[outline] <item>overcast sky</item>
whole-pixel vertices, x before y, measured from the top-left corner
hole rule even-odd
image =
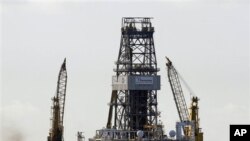
[[[125,2],[121,0],[106,1],[102,0],[93,2],[76,0],[48,0],[41,2],[43,0],[2,0],[1,5],[1,82],[1,105],[0,110],[1,124],[0,141],[43,141],[47,140],[50,124],[50,117],[51,97],[55,96],[57,78],[59,70],[64,58],[67,58],[68,81],[64,124],[65,128],[65,141],[76,141],[76,131],[83,131],[87,138],[94,136],[96,130],[105,126],[108,114],[108,105],[111,95],[111,76],[116,74],[112,71],[118,55],[121,33],[121,18],[125,16],[142,16],[153,17],[152,23],[155,28],[154,38],[157,58],[162,82],[161,89],[158,93],[159,106],[158,107],[161,112],[161,120],[164,124],[166,133],[175,128],[178,116],[169,83],[168,84],[164,57],[168,56],[172,61],[177,69],[200,99],[200,124],[204,132],[204,140],[229,141],[229,124],[250,124],[249,63],[249,0],[173,0]],[[190,105],[189,92],[185,90],[186,102]],[[14,140],[15,136],[21,140]]]

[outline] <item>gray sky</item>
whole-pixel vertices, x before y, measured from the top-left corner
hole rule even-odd
[[[121,0],[105,1],[96,1],[92,2],[76,0],[46,0],[46,2],[39,2],[42,0],[4,0],[1,4],[1,69],[1,105],[0,110],[2,141],[9,141],[6,139],[12,136],[21,138],[21,141],[46,141],[50,126],[50,117],[51,97],[55,96],[57,76],[63,59],[67,57],[68,80],[65,115],[65,141],[76,141],[76,131],[84,131],[87,138],[94,136],[96,130],[105,126],[108,114],[108,104],[111,94],[111,76],[115,74],[113,70],[118,54],[120,39],[121,18],[125,16],[141,16],[154,17],[153,22],[155,29],[154,38],[158,63],[163,88],[158,92],[159,109],[162,113],[161,117],[167,133],[175,127],[175,122],[179,119],[169,84],[167,80],[164,55],[170,57],[178,70],[200,99],[200,110],[201,126],[204,132],[204,138],[208,141],[215,140],[225,141],[229,140],[229,124],[250,124],[249,61],[249,0],[174,0],[125,2]],[[184,91],[189,105],[188,91]],[[11,141],[20,141],[12,139]]]

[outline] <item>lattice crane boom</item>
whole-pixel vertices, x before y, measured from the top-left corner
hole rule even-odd
[[[65,59],[61,67],[58,77],[56,94],[52,99],[53,104],[52,107],[52,126],[49,133],[48,140],[49,141],[63,141],[63,122],[64,114],[65,100],[66,92],[67,78],[66,63],[66,59]]]
[[[189,119],[189,114],[185,99],[182,89],[181,84],[179,79],[178,74],[176,70],[172,64],[172,62],[166,56],[167,62],[166,64],[168,72],[168,77],[170,84],[171,88],[174,98],[177,109],[179,116],[181,122],[190,120]]]
[[[61,125],[63,125],[64,113],[66,93],[67,78],[66,63],[66,59],[65,59],[61,67],[58,78],[57,87],[56,97],[57,97],[59,101],[60,111],[60,116],[61,120],[60,118]]]
[[[191,136],[194,136],[194,141],[203,141],[203,131],[202,133],[200,126],[199,128],[198,105],[198,97],[194,96],[192,96],[192,100],[190,110],[190,112],[189,112],[186,104],[184,95],[182,89],[181,84],[179,78],[181,79],[181,77],[176,70],[172,64],[172,62],[166,56],[167,62],[166,64],[168,72],[168,76],[171,88],[174,98],[177,109],[179,116],[181,122],[187,123],[192,122],[194,126],[190,128],[186,128],[184,127],[183,129],[185,136],[190,136],[189,132],[193,130],[194,130],[194,134],[192,135],[191,133]],[[191,91],[190,87],[187,88]],[[185,81],[184,85],[186,83]],[[186,86],[188,86],[187,83]]]

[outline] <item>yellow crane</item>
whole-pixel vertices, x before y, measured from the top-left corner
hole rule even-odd
[[[64,114],[65,100],[66,92],[67,78],[66,63],[66,59],[65,59],[61,67],[58,77],[56,94],[52,99],[52,116],[51,120],[52,122],[52,126],[49,132],[49,135],[47,139],[49,141],[63,141],[63,129],[64,131],[63,122]]]
[[[194,121],[195,135],[195,141],[203,141],[203,132],[202,132],[200,127],[199,124],[199,112],[198,101],[199,101],[198,97],[194,97],[196,96],[192,97],[192,100],[190,108],[190,121]]]
[[[197,141],[203,141],[203,132],[202,132],[200,127],[199,126],[199,118],[198,113],[199,115],[198,109],[199,111],[198,102],[199,101],[198,97],[194,96],[192,96],[191,101],[190,111],[188,111],[188,108],[187,108],[185,99],[181,85],[178,72],[177,71],[174,67],[171,61],[166,57],[167,60],[166,67],[167,65],[168,77],[173,95],[181,123],[193,123],[183,128],[184,134],[185,137],[183,138],[190,139],[192,135],[193,136],[194,140]],[[192,130],[194,133],[192,134]]]

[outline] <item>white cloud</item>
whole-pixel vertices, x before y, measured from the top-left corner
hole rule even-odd
[[[14,100],[10,102],[11,103],[7,105],[3,105],[1,109],[0,110],[0,111],[2,115],[3,120],[8,119],[17,118],[21,118],[29,114],[37,112],[37,108],[36,108],[31,104],[28,102],[23,102],[18,100]]]
[[[227,103],[223,108],[224,111],[230,113],[236,113],[240,111],[242,112],[243,111],[247,112],[247,111],[249,107],[244,107],[240,105],[238,105],[231,103]]]

